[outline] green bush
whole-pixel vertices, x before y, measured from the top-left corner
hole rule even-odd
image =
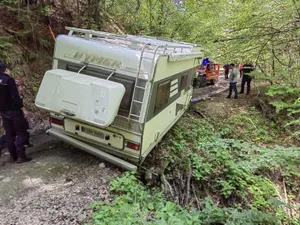
[[[299,120],[300,114],[300,89],[299,84],[297,85],[288,84],[282,85],[274,85],[270,86],[266,94],[272,97],[270,104],[274,106],[275,107],[278,114],[281,113],[283,114],[284,118],[283,122],[285,122],[285,125],[289,127],[292,130],[294,130],[292,137],[300,137],[300,118]],[[299,82],[299,80],[300,79],[292,81],[295,83]]]
[[[167,170],[170,174],[169,176],[180,168],[187,168],[191,167],[194,184],[199,187],[198,192],[200,199],[204,199],[207,195],[207,193],[220,201],[222,205],[230,207],[241,207],[246,210],[255,210],[263,213],[268,212],[279,212],[278,205],[272,203],[277,196],[279,191],[277,186],[278,180],[284,179],[291,198],[295,197],[300,190],[300,176],[299,169],[300,149],[295,147],[286,148],[281,146],[269,147],[256,146],[252,143],[243,140],[229,139],[222,138],[223,134],[218,131],[214,131],[214,127],[206,121],[201,119],[194,120],[193,124],[189,123],[183,119],[173,130],[169,136],[170,142],[170,147],[167,160],[171,160],[172,163]],[[265,140],[269,138],[268,135],[277,135],[272,132],[265,133]],[[250,130],[246,127],[245,132]],[[229,126],[228,129],[235,129]]]
[[[114,225],[124,224],[125,225],[165,225],[169,224],[180,225],[184,224],[189,225],[197,225],[201,224],[205,225],[222,224],[226,225],[241,224],[247,224],[252,225],[262,224],[266,225],[277,224],[277,218],[273,215],[255,210],[248,210],[228,208],[221,208],[214,204],[212,200],[209,198],[204,199],[204,206],[202,211],[197,211],[194,209],[187,210],[176,204],[167,200],[162,193],[156,190],[150,190],[143,186],[133,174],[128,172],[126,173],[120,178],[111,182],[111,190],[115,198],[111,203],[97,202],[90,206],[95,211],[92,215],[92,224],[103,225],[109,224]]]
[[[279,139],[280,135],[280,131],[273,122],[266,121],[258,111],[254,107],[247,113],[236,114],[229,118],[223,121],[219,121],[216,124],[219,134],[224,138],[230,138],[239,139],[250,142],[255,143],[273,144]]]
[[[8,43],[4,42],[3,44],[1,40],[0,45],[0,62],[3,61],[7,61],[5,62],[10,63],[10,59],[8,51],[9,49],[12,45]]]
[[[168,141],[164,161],[170,162],[164,172],[167,178],[174,181],[178,179],[174,174],[181,173],[183,177],[192,172],[191,182],[196,187],[196,194],[201,206],[200,210],[194,210],[192,201],[184,208],[166,198],[161,189],[147,187],[140,182],[134,173],[126,173],[121,177],[111,182],[111,190],[113,201],[109,203],[97,202],[91,206],[95,211],[92,216],[93,224],[201,224],[205,225],[222,224],[226,225],[241,224],[258,225],[256,224],[269,225],[284,223],[297,224],[298,217],[289,218],[284,210],[293,207],[277,200],[277,195],[280,190],[276,184],[279,179],[285,179],[290,199],[297,196],[300,191],[298,181],[300,177],[299,170],[300,148],[286,148],[279,146],[272,148],[258,146],[242,140],[226,139],[205,120],[197,119],[192,123],[188,123],[187,118],[183,118],[166,137]],[[181,189],[187,189],[184,185]]]
[[[178,224],[196,224],[199,219],[199,215],[196,213],[191,213],[172,202],[166,200],[162,193],[158,190],[149,190],[139,182],[133,173],[127,172],[120,178],[111,182],[111,190],[115,198],[112,203],[96,202],[91,207],[96,211],[92,216],[94,224],[102,225],[107,224],[122,224],[126,225],[137,224]]]

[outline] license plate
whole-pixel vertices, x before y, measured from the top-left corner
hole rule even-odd
[[[81,127],[81,131],[84,133],[88,134],[89,135],[95,136],[95,137],[103,139],[105,138],[105,134],[99,131],[84,127]]]
[[[77,121],[66,118],[64,121],[64,125],[65,131],[70,133],[79,137],[85,138],[103,144],[108,145],[115,148],[120,149],[120,150],[124,148],[124,137],[120,134],[98,128],[95,128],[91,126],[83,124]]]

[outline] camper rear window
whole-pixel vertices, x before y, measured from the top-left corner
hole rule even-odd
[[[155,105],[155,111],[159,110],[167,104],[169,104],[168,103],[170,92],[171,81],[166,81],[166,82],[159,84],[157,92],[156,100]]]

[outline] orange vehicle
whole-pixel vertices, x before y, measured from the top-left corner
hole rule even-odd
[[[211,84],[215,84],[218,80],[219,78],[220,68],[220,64],[217,64],[210,62],[205,65],[200,67],[201,68],[196,69],[196,74],[194,80],[194,85],[193,85],[195,88],[204,87],[209,83]]]

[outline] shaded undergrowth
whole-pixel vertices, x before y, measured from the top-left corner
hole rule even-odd
[[[197,118],[190,114],[185,115],[166,137],[159,147],[150,157],[147,167],[153,169],[158,175],[151,176],[154,182],[150,182],[146,185],[140,182],[135,174],[128,173],[111,183],[111,189],[114,200],[110,203],[97,202],[92,207],[96,210],[92,217],[95,224],[200,224],[223,224],[299,224],[299,211],[298,207],[300,188],[300,174],[299,169],[300,149],[296,147],[283,147],[276,144],[276,140],[280,135],[280,130],[274,125],[266,121],[253,108],[249,108],[250,116],[240,112],[229,118],[221,125],[202,118]]]

